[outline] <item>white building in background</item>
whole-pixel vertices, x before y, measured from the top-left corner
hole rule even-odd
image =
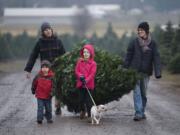
[[[4,13],[4,17],[62,17],[69,16],[73,16],[80,10],[75,6],[68,8],[5,8]]]
[[[102,5],[89,5],[86,7],[90,14],[95,18],[101,18],[107,14],[108,13],[117,12],[121,10],[121,6],[116,4],[106,4]]]
[[[115,15],[113,14],[119,15],[119,10],[121,9],[120,5],[110,4],[105,4],[103,5],[88,5],[82,8],[78,7],[79,6],[74,5],[70,7],[58,8],[36,8],[38,7],[32,8],[5,8],[4,10],[4,14],[1,20],[0,21],[0,32],[9,32],[17,34],[20,33],[25,30],[29,32],[31,34],[36,34],[39,27],[42,23],[43,22],[47,21],[51,23],[56,29],[58,31],[64,33],[70,33],[73,31],[72,27],[74,22],[74,18],[73,17],[80,13],[84,12],[84,9],[86,9],[95,21],[101,21],[102,18],[105,23],[104,19],[105,20],[107,16],[105,15]]]
[[[52,22],[55,24],[71,24],[71,18],[76,15],[79,11],[79,8],[75,6],[71,6],[73,7],[65,8],[5,8],[4,11],[4,15],[2,24],[4,25],[27,24],[39,24],[43,22],[43,21],[47,21]]]
[[[5,8],[4,11],[3,23],[4,25],[17,24],[38,24],[42,22],[47,20],[54,23],[55,24],[71,24],[72,20],[71,20],[73,16],[77,15],[79,12],[84,11],[77,7],[75,4],[74,6],[65,8]],[[112,4],[106,4],[102,5],[88,5],[84,7],[90,14],[93,18],[100,18],[104,17],[107,13],[109,13],[120,10],[120,5]]]
[[[79,11],[80,13],[80,8],[78,8],[75,4],[74,6],[67,8],[5,8],[4,12],[4,16],[7,17],[41,17],[45,16],[54,17],[68,17],[75,16]],[[91,5],[85,6],[85,7],[89,12],[91,15],[95,17],[98,16],[100,17],[104,15],[108,12],[111,12],[120,10],[120,5],[112,4],[108,4],[106,5]]]

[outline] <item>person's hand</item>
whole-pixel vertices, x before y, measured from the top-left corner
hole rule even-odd
[[[84,76],[80,76],[80,79],[83,84],[86,84],[86,81]]]
[[[26,78],[29,79],[31,78],[31,73],[30,72],[26,72]]]
[[[32,88],[31,91],[34,96],[35,93],[35,89]]]

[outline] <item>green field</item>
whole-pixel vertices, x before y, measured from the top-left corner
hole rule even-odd
[[[12,60],[8,61],[0,62],[0,73],[9,73],[14,72],[23,71],[24,67],[26,63],[26,61],[24,60]]]

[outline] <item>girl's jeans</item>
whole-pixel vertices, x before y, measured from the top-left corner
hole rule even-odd
[[[143,74],[141,79],[139,80],[138,81],[135,87],[133,95],[134,100],[135,116],[142,117],[144,116],[147,100],[146,92],[147,90],[147,86],[149,81],[149,77],[150,76],[146,75]]]
[[[47,120],[51,120],[52,118],[52,111],[51,98],[49,99],[43,99],[37,98],[38,109],[37,110],[37,119],[38,121],[42,121],[43,119],[43,117],[44,115]],[[45,109],[45,115],[44,112],[44,107]]]

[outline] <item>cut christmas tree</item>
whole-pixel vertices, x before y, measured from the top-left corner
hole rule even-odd
[[[101,50],[95,47],[95,60],[97,64],[97,71],[95,81],[95,89],[93,95],[92,95],[97,105],[100,104],[105,104],[115,100],[119,100],[123,95],[127,94],[134,88],[137,78],[137,74],[134,70],[124,69],[122,66],[123,62],[121,58],[121,57],[109,53],[103,50]],[[75,67],[76,62],[80,56],[80,50],[84,44],[83,42],[78,45],[72,51],[67,53],[61,57],[57,58],[54,65],[55,77],[55,96],[60,99],[63,104],[67,106],[69,112],[79,112],[79,99],[78,90],[76,87]]]

